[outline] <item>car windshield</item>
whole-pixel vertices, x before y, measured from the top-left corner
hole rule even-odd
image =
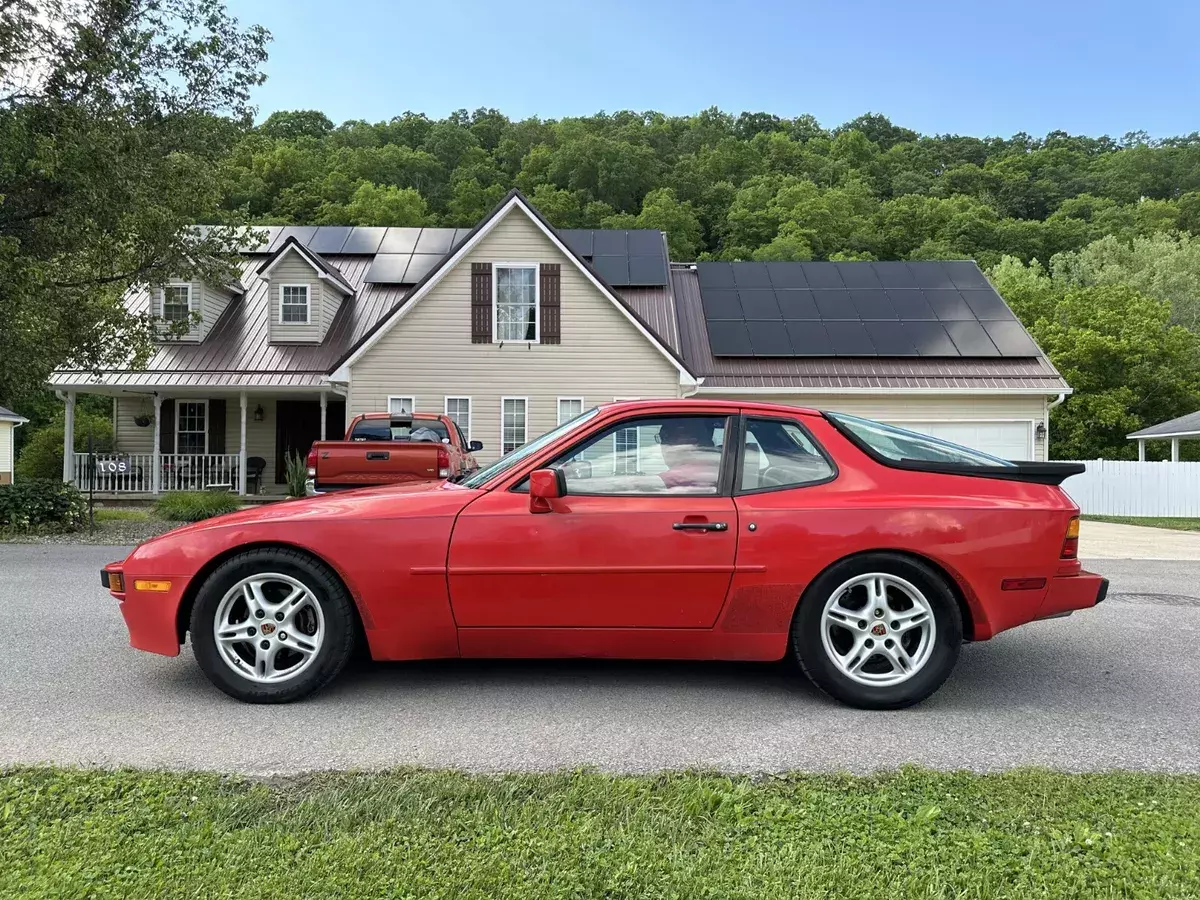
[[[990,466],[1013,466],[1012,462],[941,439],[870,420],[842,414],[826,413],[827,417],[840,426],[878,455],[897,462],[904,460]]]
[[[536,452],[554,442],[564,435],[577,429],[598,414],[598,408],[592,408],[571,419],[528,443],[511,451],[489,466],[485,467],[460,483],[466,487],[479,488],[494,478],[508,471]]]

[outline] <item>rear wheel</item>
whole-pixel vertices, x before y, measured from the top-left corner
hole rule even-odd
[[[300,699],[320,689],[339,673],[354,651],[355,613],[346,589],[325,567],[298,551],[268,548],[237,555],[219,566],[201,586],[191,617],[190,629],[195,659],[211,681],[226,694],[247,702],[274,703]]]
[[[955,666],[962,640],[962,621],[958,605],[943,577],[926,564],[898,554],[870,553],[844,561],[821,575],[805,592],[793,620],[791,642],[794,653],[812,682],[838,700],[860,708],[897,709],[923,701],[940,687]]]

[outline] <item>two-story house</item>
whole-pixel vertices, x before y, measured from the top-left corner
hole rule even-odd
[[[497,457],[591,406],[616,399],[703,396],[763,399],[857,413],[945,437],[1009,458],[1046,458],[1048,409],[1070,390],[972,262],[671,263],[661,231],[556,230],[515,190],[473,229],[372,227],[271,227],[266,243],[246,248],[240,280],[235,284],[171,283],[132,290],[126,303],[170,321],[199,318],[186,335],[165,339],[144,369],[106,372],[58,371],[49,382],[67,403],[66,451],[70,451],[75,397],[84,392],[111,396],[117,453],[98,460],[67,452],[64,479],[136,494],[225,483],[240,491],[281,493],[286,454],[305,451],[318,437],[340,438],[349,416],[386,410],[446,413],[485,448],[480,463]],[[634,432],[623,449],[635,467],[655,449],[639,446]]]

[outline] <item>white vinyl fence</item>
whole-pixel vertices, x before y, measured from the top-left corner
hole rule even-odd
[[[1087,467],[1085,474],[1069,477],[1062,486],[1085,514],[1131,516],[1167,516],[1200,517],[1200,462],[1174,462],[1107,460],[1082,461]]]

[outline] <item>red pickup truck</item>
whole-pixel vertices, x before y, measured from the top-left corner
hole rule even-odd
[[[307,458],[308,494],[388,484],[403,484],[441,480],[456,480],[478,469],[472,453],[484,449],[481,441],[468,441],[450,417],[427,414],[408,414],[368,413],[352,419],[343,441],[320,441],[313,444]]]

